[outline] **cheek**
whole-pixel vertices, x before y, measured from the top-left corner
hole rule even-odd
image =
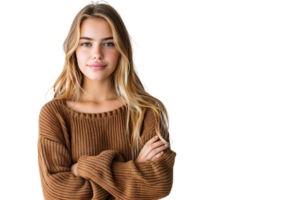
[[[81,71],[82,72],[86,70],[86,66],[88,62],[89,56],[86,52],[82,51],[78,51],[76,55],[77,57],[77,61],[79,68]]]
[[[85,62],[88,57],[88,56],[87,52],[81,51],[77,51],[77,54],[76,54],[78,62],[79,63]]]
[[[117,50],[115,51],[111,51],[107,53],[106,57],[110,62],[112,64],[117,64],[119,53]]]

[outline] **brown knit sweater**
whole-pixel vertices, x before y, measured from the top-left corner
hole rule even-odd
[[[165,149],[163,155],[155,161],[148,161],[136,164],[132,158],[130,147],[130,140],[126,133],[126,113],[127,109],[125,105],[114,110],[95,114],[91,113],[82,113],[68,108],[65,99],[61,100],[56,100],[52,99],[41,108],[39,116],[38,159],[40,177],[44,198],[45,200],[72,199],[90,200],[121,199],[159,199],[167,196],[171,191],[173,183],[173,169],[176,153],[169,148]],[[139,150],[141,151],[142,145],[156,135],[154,114],[151,109],[147,108],[141,133],[141,141],[139,141]],[[77,170],[78,176],[76,177],[71,171],[71,165],[78,162]],[[169,136],[165,138],[169,143]]]

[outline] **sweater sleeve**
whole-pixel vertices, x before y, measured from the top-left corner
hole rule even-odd
[[[159,199],[168,196],[171,191],[173,183],[173,166],[175,161],[176,153],[169,148],[167,148],[161,157],[154,161],[148,160],[146,162],[136,163],[132,160],[125,162],[121,154],[115,150],[106,150],[95,156],[81,156],[78,162],[78,167],[77,169],[78,175],[87,179],[93,181],[106,190],[111,194],[118,199],[141,199],[145,200],[152,199]],[[141,139],[144,144],[156,135],[155,126],[155,120],[153,112],[148,109],[144,118],[144,125],[142,130]],[[165,139],[169,142],[169,136]],[[141,145],[138,149],[142,149]]]
[[[61,119],[57,112],[52,109],[54,108],[46,104],[46,105],[42,107],[39,117],[39,133],[37,145],[38,147],[38,162],[40,177],[44,198],[45,200],[64,199],[68,200],[79,199],[106,199],[110,194],[92,180],[87,180],[79,176],[76,177],[71,170],[72,163],[70,150],[67,146],[68,141],[64,135],[64,132],[61,123]]]

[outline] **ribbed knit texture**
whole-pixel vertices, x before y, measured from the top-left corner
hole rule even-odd
[[[39,170],[44,198],[45,200],[72,199],[90,200],[123,199],[159,199],[167,196],[171,191],[173,183],[173,169],[176,153],[169,148],[166,149],[161,157],[154,161],[148,160],[142,163],[135,163],[132,158],[130,146],[130,140],[126,133],[126,113],[127,109],[125,105],[114,110],[95,114],[78,112],[68,108],[65,98],[62,100],[52,100],[44,105],[40,110],[39,119],[38,156]],[[145,143],[156,135],[155,128],[155,120],[154,115],[151,109],[147,108],[141,133],[141,140],[139,143],[139,151],[143,147],[141,142]],[[76,177],[71,171],[71,165],[78,162],[77,170],[78,176]],[[165,138],[169,143],[169,136]]]

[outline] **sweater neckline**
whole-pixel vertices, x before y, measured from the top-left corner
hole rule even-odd
[[[106,117],[113,116],[119,114],[124,113],[127,106],[128,105],[124,105],[115,109],[109,111],[98,113],[89,113],[76,111],[68,107],[67,103],[65,102],[68,100],[64,99],[63,100],[64,107],[68,110],[68,112],[75,116],[86,118],[93,119],[101,118]]]

